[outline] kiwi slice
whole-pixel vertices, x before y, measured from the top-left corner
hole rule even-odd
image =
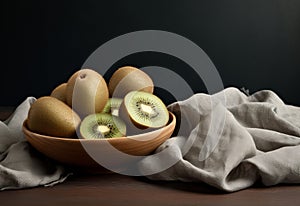
[[[167,109],[165,105],[160,98],[150,93],[141,91],[132,91],[127,94],[124,99],[124,104],[121,106],[126,108],[125,109],[132,122],[139,128],[158,128],[164,126],[168,123],[169,118],[169,114]]]
[[[116,98],[110,98],[107,102],[102,112],[102,113],[106,113],[111,114],[115,116],[118,116],[119,112],[119,109],[123,100],[124,99]]]
[[[87,139],[93,139],[112,138],[125,136],[126,132],[126,126],[124,122],[118,117],[103,113],[99,113],[95,114],[92,114],[85,117],[80,126],[80,133],[82,138]]]

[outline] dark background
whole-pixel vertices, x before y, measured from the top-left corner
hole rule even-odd
[[[16,106],[28,96],[32,95],[37,97],[49,94],[56,85],[66,81],[71,74],[79,69],[89,55],[102,44],[115,37],[133,31],[149,29],[170,31],[186,37],[200,46],[208,55],[214,63],[222,78],[225,87],[231,86],[248,88],[251,93],[263,89],[272,89],[287,103],[300,106],[299,80],[300,68],[300,0],[262,0],[186,1],[181,0],[165,1],[112,1],[86,0],[60,1],[6,0],[1,2],[1,79],[0,84],[1,106]],[[207,92],[206,88],[201,81],[193,75],[192,70],[186,64],[171,56],[148,52],[132,55],[117,62],[105,76],[107,80],[110,74],[119,66],[127,64],[138,66],[156,65],[169,68],[182,75],[191,86],[195,92]],[[172,100],[171,95],[163,96],[168,104]],[[164,90],[157,90],[158,93],[165,94]]]

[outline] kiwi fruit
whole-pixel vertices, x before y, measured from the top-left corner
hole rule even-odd
[[[166,125],[169,119],[169,114],[167,109],[161,99],[154,95],[146,92],[138,91],[132,91],[127,94],[124,99],[120,109],[120,117],[124,119],[128,124],[133,123],[134,126],[139,129],[154,128],[159,128]],[[129,127],[132,128],[132,126]]]
[[[108,100],[109,96],[107,85],[104,79],[100,74],[93,70],[89,69],[82,69],[73,74],[67,82],[66,95],[67,104],[73,108],[82,118],[90,114],[96,113],[100,113],[102,111]]]
[[[67,83],[64,83],[59,85],[51,92],[50,96],[55,97],[57,99],[62,101],[66,103],[66,91]]]
[[[119,112],[119,109],[123,100],[124,99],[116,98],[110,98],[107,102],[102,112],[102,113],[106,113],[111,114],[115,116],[118,116]]]
[[[38,99],[32,104],[28,113],[27,124],[28,129],[33,132],[40,134],[51,136],[60,137],[64,137],[68,138],[72,137],[76,137],[76,131],[81,121],[79,117],[68,105],[57,99],[49,96],[45,96]]]
[[[126,132],[126,126],[124,122],[118,117],[109,114],[103,113],[99,113],[95,114],[92,114],[85,117],[80,126],[80,133],[82,138],[87,139],[95,139],[112,138],[125,136]]]
[[[128,93],[131,91],[142,91],[146,92],[153,93],[154,87],[154,85],[152,79],[146,73],[139,69],[131,66],[124,66],[126,67],[122,67],[115,71],[109,81],[108,85],[109,93],[111,97],[117,97],[122,98]]]

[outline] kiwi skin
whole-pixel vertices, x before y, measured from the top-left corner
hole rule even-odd
[[[59,85],[51,92],[50,96],[54,97],[59,100],[65,103],[66,103],[66,91],[67,83],[64,83]]]
[[[68,81],[67,84],[66,96],[67,104],[75,110],[82,118],[90,114],[95,113],[100,113],[103,109],[108,100],[109,96],[107,85],[104,79],[100,74],[93,70],[89,69],[82,69],[73,74]]]
[[[53,97],[46,96],[38,99],[32,104],[28,113],[27,126],[30,131],[45,135],[57,137],[72,138],[76,138],[76,131],[81,121],[78,115],[67,105],[61,101]]]
[[[153,93],[154,89],[154,85],[152,80],[149,75],[144,72],[141,70],[135,67],[129,66],[124,66],[115,71],[109,81],[108,86],[110,97],[117,97],[122,98],[128,93],[131,91],[142,91],[150,93]]]

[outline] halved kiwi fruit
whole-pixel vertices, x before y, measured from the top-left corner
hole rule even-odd
[[[110,98],[107,102],[102,112],[102,113],[106,113],[111,114],[115,116],[118,116],[119,114],[119,109],[123,100],[124,99],[116,98]]]
[[[126,132],[126,126],[124,122],[118,117],[103,113],[99,113],[95,114],[92,114],[85,117],[80,126],[80,133],[82,138],[87,139],[93,139],[112,138],[125,136]]]
[[[142,129],[151,128],[158,128],[164,126],[168,123],[169,118],[169,114],[167,109],[161,99],[151,93],[139,91],[132,91],[127,94],[124,99],[122,106],[122,112],[120,112],[120,116],[126,120],[126,115],[128,115],[132,123],[137,127]]]

